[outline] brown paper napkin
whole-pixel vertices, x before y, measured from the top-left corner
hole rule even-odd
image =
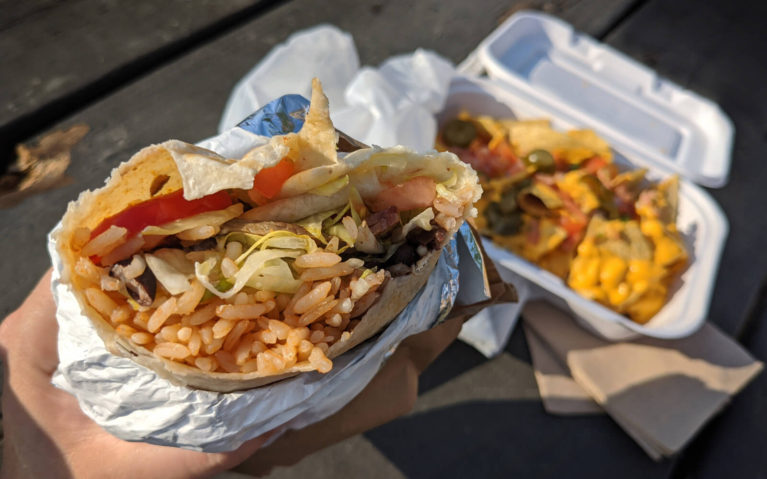
[[[534,373],[544,408],[548,413],[556,415],[577,415],[600,414],[606,412],[572,377],[567,366],[563,362],[564,360],[557,357],[529,326],[523,325],[526,338],[532,358]],[[664,455],[652,444],[645,439],[639,431],[619,419],[615,420],[643,449],[653,460],[660,460]]]
[[[679,451],[711,417],[723,408],[732,397],[760,372],[763,366],[738,344],[709,323],[691,337],[670,341],[644,338],[623,342],[609,342],[596,337],[581,328],[566,314],[543,302],[531,302],[525,308],[523,314],[526,324],[545,344],[549,351],[566,366],[577,384],[581,387],[654,458],[671,455]]]
[[[573,380],[567,367],[551,352],[547,346],[530,327],[525,324],[523,328],[532,359],[534,372],[544,409],[551,414],[564,415],[601,414],[605,411],[598,405],[588,393]]]

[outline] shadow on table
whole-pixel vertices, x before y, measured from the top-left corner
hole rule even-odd
[[[497,400],[470,400],[414,413],[365,433],[364,437],[406,477],[590,477],[652,478],[669,476],[671,461],[654,462],[606,415],[560,417],[546,413],[538,399],[516,398]],[[487,360],[467,345],[456,341],[421,377],[419,391],[422,395],[484,365]],[[521,330],[517,328],[504,352],[523,363],[530,364],[530,356]],[[522,375],[522,369],[509,372]]]
[[[670,467],[668,462],[654,463],[607,416],[595,416],[562,418],[546,414],[537,400],[515,400],[491,402],[474,401],[409,416],[387,424],[365,434],[366,438],[398,469],[407,477],[613,477],[630,478],[665,477]]]

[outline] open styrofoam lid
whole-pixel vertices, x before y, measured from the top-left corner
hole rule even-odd
[[[650,69],[611,48],[575,31],[570,25],[553,17],[536,12],[520,12],[510,18],[483,41],[478,50],[478,60],[490,78],[501,82],[526,99],[547,105],[578,124],[590,127],[618,149],[639,155],[661,169],[679,174],[703,186],[720,187],[726,183],[730,167],[733,130],[732,123],[716,104],[671,82],[660,78]]]

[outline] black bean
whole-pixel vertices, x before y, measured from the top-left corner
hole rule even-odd
[[[416,249],[411,245],[407,243],[403,243],[395,252],[392,256],[387,263],[390,265],[403,264],[409,266],[413,265],[419,258]]]

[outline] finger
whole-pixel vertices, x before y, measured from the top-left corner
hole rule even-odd
[[[221,471],[233,468],[240,464],[259,450],[278,431],[274,430],[246,442],[233,452],[208,454],[209,463]]]
[[[75,477],[86,476],[93,467],[93,450],[107,451],[113,459],[110,463],[100,465],[100,477],[111,477],[117,479],[139,477],[161,477],[167,479],[183,479],[208,478],[215,474],[232,468],[251,455],[269,439],[273,431],[248,441],[235,451],[223,453],[208,453],[168,446],[155,445],[146,443],[125,441],[112,436],[92,422],[82,428],[86,431],[75,442],[69,441],[70,445],[67,449],[70,457],[70,465]]]
[[[150,456],[155,456],[154,463],[163,465],[166,469],[163,474],[165,477],[206,478],[216,473],[231,469],[237,466],[263,446],[276,431],[271,431],[246,442],[236,450],[224,453],[207,453],[162,446],[141,445],[150,451]],[[184,467],[177,467],[182,463]]]

